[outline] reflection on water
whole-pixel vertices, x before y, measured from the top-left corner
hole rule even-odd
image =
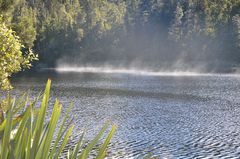
[[[234,76],[143,76],[115,73],[116,74],[96,73],[44,73],[41,74],[15,78],[12,82],[15,86],[14,94],[19,94],[19,92],[30,89],[32,94],[37,95],[39,90],[43,89],[47,78],[51,78],[53,82],[52,94],[54,98],[59,97],[64,105],[68,105],[72,100],[76,103],[72,113],[75,118],[74,122],[77,126],[73,139],[73,143],[81,131],[86,128],[90,130],[87,136],[90,137],[99,129],[106,120],[111,120],[119,126],[118,130],[112,142],[109,154],[109,158],[129,158],[151,153],[167,158],[234,158],[240,157],[240,77]]]

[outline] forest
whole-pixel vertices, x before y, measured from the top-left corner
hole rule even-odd
[[[35,68],[55,67],[59,62],[64,63],[73,62],[82,65],[99,65],[106,64],[118,66],[133,67],[143,66],[147,68],[162,70],[193,69],[199,69],[203,71],[226,72],[234,71],[240,65],[240,0],[93,0],[53,0],[49,1],[45,0],[0,0],[0,13],[2,16],[2,21],[10,28],[14,30],[25,48],[30,48],[39,55],[39,60],[34,64]]]

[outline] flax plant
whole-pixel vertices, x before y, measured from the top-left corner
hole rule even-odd
[[[74,129],[74,125],[66,124],[68,120],[68,116],[70,109],[67,112],[62,122],[59,124],[62,107],[58,99],[56,99],[50,119],[46,121],[46,116],[48,109],[51,81],[48,80],[45,90],[41,98],[42,98],[41,105],[37,110],[35,107],[37,102],[39,101],[40,97],[29,104],[28,96],[24,95],[17,100],[9,97],[1,107],[2,116],[0,116],[1,120],[0,129],[0,159],[57,159],[61,157],[63,150],[66,150],[66,146]],[[84,142],[84,134],[80,135],[78,143],[67,151],[67,154],[66,158],[71,159],[86,159],[93,151],[98,154],[94,158],[99,159],[105,158],[107,150],[107,147],[112,137],[116,130],[116,125],[113,125],[105,140],[98,146],[101,139],[104,134],[108,129],[111,123],[106,123],[91,142]]]

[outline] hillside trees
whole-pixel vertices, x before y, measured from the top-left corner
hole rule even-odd
[[[33,48],[40,56],[40,63],[43,63],[42,67],[54,67],[57,60],[63,57],[67,58],[72,57],[82,63],[96,63],[110,59],[125,59],[143,58],[145,61],[150,60],[161,65],[163,61],[171,62],[182,57],[189,61],[209,61],[209,63],[221,63],[226,61],[234,65],[239,63],[240,59],[238,54],[239,40],[239,22],[240,0],[181,0],[177,1],[173,0],[90,0],[54,0],[50,1],[40,0],[2,0],[0,3],[0,11],[6,24],[14,30],[24,45],[28,48]]]
[[[123,20],[125,13],[125,7],[124,2],[112,2],[105,0],[94,1],[86,0],[69,0],[63,1],[57,0],[52,2],[44,3],[40,7],[36,7],[42,12],[38,12],[39,30],[39,34],[35,43],[36,48],[42,55],[43,60],[49,64],[53,64],[51,65],[54,66],[54,61],[60,57],[65,56],[73,56],[77,54],[83,58],[86,56],[90,57],[96,55],[90,55],[101,47],[101,51],[105,46],[104,41],[110,37],[108,30],[113,30],[120,25],[123,24]],[[51,53],[50,59],[48,54]],[[109,44],[106,46],[112,46]]]
[[[195,66],[197,62],[202,63],[207,63],[210,65],[222,65],[222,63],[228,64],[230,67],[239,64],[239,52],[237,44],[237,29],[238,31],[237,22],[237,15],[239,15],[240,1],[238,0],[218,0],[214,1],[204,0],[185,0],[175,1],[155,0],[147,1],[141,0],[139,3],[140,16],[145,17],[147,12],[148,17],[143,30],[149,34],[149,29],[154,29],[155,33],[149,38],[145,38],[145,41],[153,40],[148,46],[150,51],[145,53],[145,54],[156,50],[155,59],[159,56],[159,60],[164,59],[169,56],[169,63],[176,61],[179,59],[183,60],[182,63],[193,63]],[[140,25],[136,23],[137,31]],[[157,50],[154,48],[157,44],[159,47]],[[148,27],[149,24],[156,27]],[[155,43],[156,44],[151,46],[151,43]],[[145,18],[137,18],[141,20]],[[166,37],[166,31],[168,34]]]

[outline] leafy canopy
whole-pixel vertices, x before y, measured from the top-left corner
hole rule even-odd
[[[0,88],[3,89],[8,89],[12,88],[12,87],[9,81],[9,77],[14,73],[16,73],[24,69],[32,67],[30,62],[34,60],[37,60],[37,55],[34,54],[31,49],[26,49],[21,43],[18,36],[16,36],[14,31],[13,30],[8,28],[5,23],[1,20],[0,21]],[[23,49],[27,50],[24,54],[22,51]]]

